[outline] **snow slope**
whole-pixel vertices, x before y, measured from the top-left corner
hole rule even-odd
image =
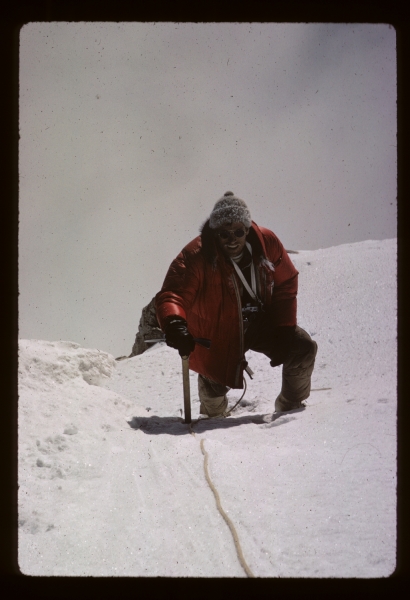
[[[239,562],[230,530],[221,516],[204,475],[200,439],[209,455],[209,474],[218,491],[223,508],[234,523],[247,564],[256,577],[386,577],[396,569],[396,240],[362,242],[290,255],[299,272],[298,321],[314,338],[319,347],[310,396],[304,409],[274,415],[274,399],[280,390],[281,367],[272,369],[267,358],[251,351],[246,355],[255,374],[240,405],[228,419],[204,420],[193,425],[194,437],[181,419],[182,399],[181,363],[177,352],[160,343],[142,355],[117,362],[108,354],[69,342],[19,341],[19,563],[22,573],[33,575],[247,577]],[[198,417],[199,407],[195,373],[191,373],[192,417]],[[228,392],[231,405],[241,396],[239,389]]]

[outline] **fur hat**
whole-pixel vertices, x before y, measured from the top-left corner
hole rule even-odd
[[[245,202],[234,195],[232,191],[227,191],[222,198],[217,201],[210,216],[209,225],[211,229],[217,229],[226,223],[241,222],[245,227],[250,228],[251,226],[251,216],[248,208]]]

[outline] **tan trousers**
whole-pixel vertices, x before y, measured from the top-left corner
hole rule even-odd
[[[302,401],[308,398],[310,394],[311,378],[314,367],[317,350],[317,344],[304,329],[296,326],[288,354],[283,362],[282,375],[282,389],[274,404],[277,411],[285,411],[300,407]],[[226,411],[228,404],[226,394],[230,388],[214,382],[199,374],[198,379],[198,388],[200,403],[200,414],[212,417],[221,415]],[[263,353],[270,358],[274,357],[276,352],[274,336],[269,335],[269,329],[260,327],[256,338],[255,334],[247,348]],[[276,366],[276,362],[271,366]]]
[[[289,355],[283,364],[282,375],[282,388],[281,393],[290,404],[298,405],[304,400],[308,398],[310,394],[312,372],[313,372],[317,350],[317,344],[309,335],[306,331],[297,326]]]
[[[198,390],[200,402],[200,414],[205,415],[209,417],[213,417],[221,415],[227,410],[228,402],[226,395],[230,388],[220,384],[213,382],[201,375],[198,375]]]

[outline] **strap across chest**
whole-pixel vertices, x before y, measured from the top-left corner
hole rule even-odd
[[[249,251],[251,255],[251,288],[249,285],[240,268],[231,257],[231,261],[237,273],[249,295],[256,301],[259,303],[260,301],[257,295],[256,281],[255,268],[254,263],[252,259],[252,248],[250,244],[246,241],[246,246]]]

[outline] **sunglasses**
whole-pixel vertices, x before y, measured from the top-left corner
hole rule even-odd
[[[232,233],[236,238],[240,238],[244,236],[246,232],[242,229],[230,230],[223,229],[223,230],[217,232],[217,234],[220,238],[225,239],[225,240],[229,238]]]

